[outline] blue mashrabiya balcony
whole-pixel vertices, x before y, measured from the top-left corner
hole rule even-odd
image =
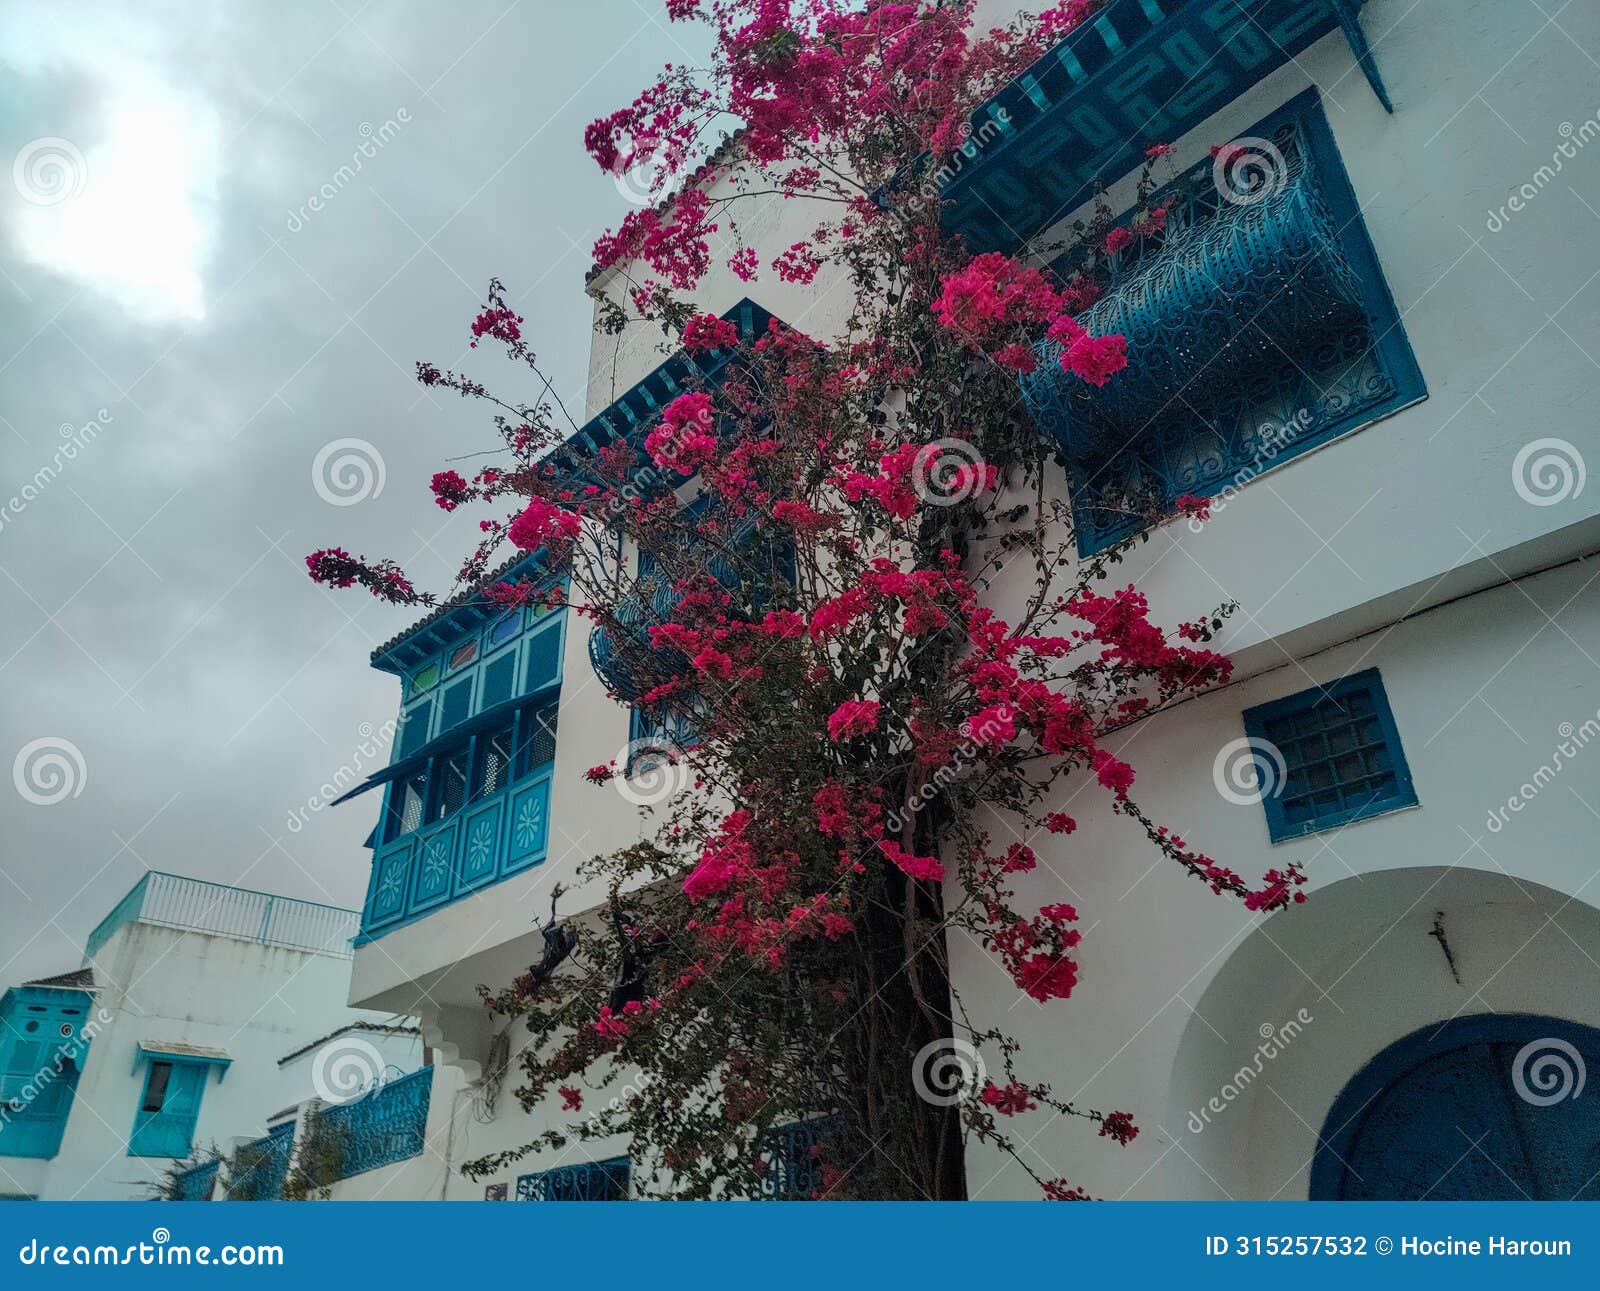
[[[0,1157],[51,1159],[58,1153],[79,1080],[95,1030],[89,1024],[92,998],[88,991],[28,983],[0,994]]]
[[[613,624],[597,625],[590,634],[587,653],[596,673],[612,692],[627,702],[634,702],[664,677],[679,672],[687,663],[671,651],[658,651],[650,644],[649,627],[667,622],[676,601],[674,582],[684,572],[705,572],[731,593],[746,584],[768,587],[772,570],[792,570],[793,554],[761,540],[754,517],[731,517],[718,524],[718,537],[697,538],[672,575],[643,557],[635,587],[620,601]],[[642,497],[676,488],[684,479],[655,467],[644,454],[644,440],[669,402],[692,389],[712,394],[739,370],[734,349],[695,355],[681,349],[595,417],[552,456],[576,489],[595,480],[587,464],[603,449],[621,439],[632,445],[641,463],[632,485]],[[761,338],[774,320],[771,314],[746,297],[721,317],[734,324],[745,343]],[[716,517],[710,501],[703,497],[685,509],[690,522]]]
[[[1186,494],[1208,496],[1247,483],[1265,470],[1426,397],[1426,391],[1314,89],[1299,96],[1250,130],[1237,158],[1203,162],[1149,199],[1148,206],[1166,210],[1164,230],[1135,240],[1115,255],[1104,295],[1078,319],[1094,335],[1125,334],[1129,365],[1098,389],[1061,370],[1057,343],[1036,344],[1037,370],[1020,378],[1026,404],[1068,471],[1081,554],[1090,554],[1143,526],[1147,514]]]
[[[470,593],[461,595],[374,652],[373,666],[400,675],[405,689],[391,764],[344,795],[339,802],[380,786],[386,793],[379,823],[369,840],[374,859],[358,945],[544,861],[547,851],[549,806],[567,612],[535,605],[507,610]],[[537,552],[515,558],[488,576],[484,583],[547,578]]]
[[[1110,185],[1139,166],[1149,145],[1177,139],[1331,31],[1342,30],[1362,72],[1385,109],[1393,110],[1359,20],[1360,0],[1109,0],[1092,17],[974,113],[968,142],[950,157],[936,178],[946,202],[944,229],[962,235],[974,251],[1013,251],[1083,204],[1099,185]]]

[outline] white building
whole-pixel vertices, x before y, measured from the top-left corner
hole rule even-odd
[[[955,219],[978,242],[1069,223],[1096,173],[1114,209],[1133,205],[1130,157],[1163,140],[1204,179],[1210,146],[1238,139],[1275,149],[1280,198],[1184,209],[1195,239],[1258,237],[1204,294],[1228,337],[1259,325],[1287,361],[1281,382],[1246,402],[1201,380],[1181,419],[1152,417],[1131,448],[1168,489],[1214,496],[1209,523],[1163,527],[1123,568],[1168,625],[1229,599],[1240,604],[1221,647],[1237,661],[1233,683],[1123,730],[1118,751],[1138,769],[1140,805],[1246,877],[1295,860],[1309,873],[1308,903],[1262,919],[1158,866],[1144,839],[1085,795],[1075,836],[1030,839],[1043,864],[1021,887],[1022,902],[1073,901],[1085,914],[1081,988],[1070,1002],[1036,1007],[974,942],[950,947],[958,986],[980,1025],[986,1009],[1022,1040],[1025,1069],[1086,1106],[1131,1108],[1144,1131],[1124,1150],[1040,1113],[1016,1123],[1034,1167],[1112,1197],[1593,1196],[1600,1160],[1593,1100],[1560,1097],[1600,1055],[1600,747],[1600,489],[1584,487],[1585,461],[1600,465],[1593,396],[1600,369],[1600,155],[1591,49],[1600,46],[1600,12],[1463,0],[1448,6],[1272,0],[1245,22],[1229,5],[1114,0],[1058,56],[1005,101],[1007,124],[955,176]],[[634,732],[592,671],[576,623],[455,606],[437,612],[375,654],[375,665],[403,677],[408,721],[379,834],[349,999],[357,1008],[420,1016],[430,1045],[467,1082],[449,1147],[453,1163],[528,1141],[554,1108],[526,1115],[497,1085],[518,1035],[496,1035],[475,988],[502,985],[539,958],[552,887],[581,859],[638,837],[639,814],[581,772],[618,756]],[[746,299],[815,336],[839,326],[848,291],[713,274],[696,301],[722,314]],[[589,415],[626,401],[664,361],[656,328],[593,340]],[[542,1177],[626,1154],[620,1142],[524,1163],[492,1182],[513,1194],[610,1187],[606,1170]],[[1319,320],[1294,319],[1262,284],[1287,258],[1327,295]],[[973,1198],[1035,1196],[1023,1171],[977,1148],[966,1163]],[[761,216],[764,263],[816,225],[817,212],[777,201]],[[1073,459],[1071,426],[1055,425],[1072,468],[1055,479],[1065,494],[1127,461]],[[1235,774],[1239,751],[1253,748],[1276,775],[1267,798]],[[625,284],[606,273],[590,289],[626,305]],[[484,1196],[483,1185],[453,1176],[447,1196]],[[594,906],[597,893],[573,891],[562,914]],[[1136,306],[1113,290],[1102,323]],[[1025,590],[1023,578],[997,598],[1002,612]]]
[[[122,1199],[148,1196],[185,1162],[207,1162],[267,1133],[315,1095],[346,1098],[377,1077],[413,1072],[424,1065],[416,1029],[344,1005],[357,912],[158,872],[149,872],[110,911],[87,939],[83,968],[7,989],[0,1004],[0,1193],[47,1199]],[[205,1164],[191,1184],[208,1186],[217,1168]]]

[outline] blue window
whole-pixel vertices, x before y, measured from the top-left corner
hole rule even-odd
[[[815,1199],[823,1190],[822,1156],[825,1144],[842,1130],[842,1117],[828,1116],[769,1127],[760,1137],[758,1146],[766,1166],[762,1187],[763,1194],[774,1199],[799,1200]]]
[[[545,1171],[520,1176],[517,1182],[516,1199],[520,1201],[624,1201],[628,1199],[630,1186],[630,1162],[625,1156],[607,1160],[559,1167]]]
[[[1263,801],[1272,841],[1283,841],[1415,804],[1418,800],[1378,670],[1370,669],[1329,684],[1244,711],[1242,717],[1263,774]]]
[[[0,999],[0,1156],[53,1159],[59,1150],[92,1033],[85,1031],[91,997],[83,991],[22,987],[9,990]]]
[[[1237,161],[1203,161],[1147,202],[1166,211],[1164,228],[1116,253],[1102,297],[1078,319],[1095,335],[1122,334],[1128,338],[1128,367],[1098,389],[1061,370],[1057,342],[1037,344],[1038,370],[1020,378],[1025,400],[1068,473],[1080,554],[1089,555],[1139,530],[1183,495],[1211,496],[1242,487],[1270,469],[1426,397],[1426,390],[1314,89],[1298,97],[1241,136]]]
[[[128,1147],[128,1156],[184,1158],[190,1154],[197,1120],[210,1065],[152,1058],[146,1066],[145,1080]]]

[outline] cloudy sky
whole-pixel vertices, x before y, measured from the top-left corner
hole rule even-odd
[[[582,126],[631,98],[661,62],[693,60],[695,33],[666,27],[659,0],[476,0],[448,6],[327,0],[280,4],[7,2],[0,10],[0,178],[0,750],[13,778],[0,795],[0,985],[77,966],[85,934],[147,867],[350,906],[363,895],[375,798],[289,820],[395,711],[396,682],[367,668],[368,651],[413,617],[308,582],[302,556],[322,544],[399,557],[420,583],[442,589],[475,531],[432,507],[425,483],[444,458],[494,446],[478,410],[422,391],[410,376],[414,359],[461,363],[469,320],[491,274],[505,278],[526,317],[525,331],[572,408],[582,409],[589,308],[581,286],[592,238],[626,211],[625,194],[581,152]]]

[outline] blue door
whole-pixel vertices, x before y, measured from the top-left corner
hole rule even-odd
[[[189,1155],[204,1086],[211,1067],[205,1064],[151,1060],[147,1068],[145,1085],[129,1143],[128,1153],[132,1156],[185,1158]]]
[[[1339,1095],[1325,1123],[1312,1169],[1311,1199],[1400,1200],[1600,1200],[1600,1088],[1589,1089],[1590,1072],[1600,1078],[1600,1030],[1535,1015],[1481,1015],[1428,1027],[1383,1050]]]

